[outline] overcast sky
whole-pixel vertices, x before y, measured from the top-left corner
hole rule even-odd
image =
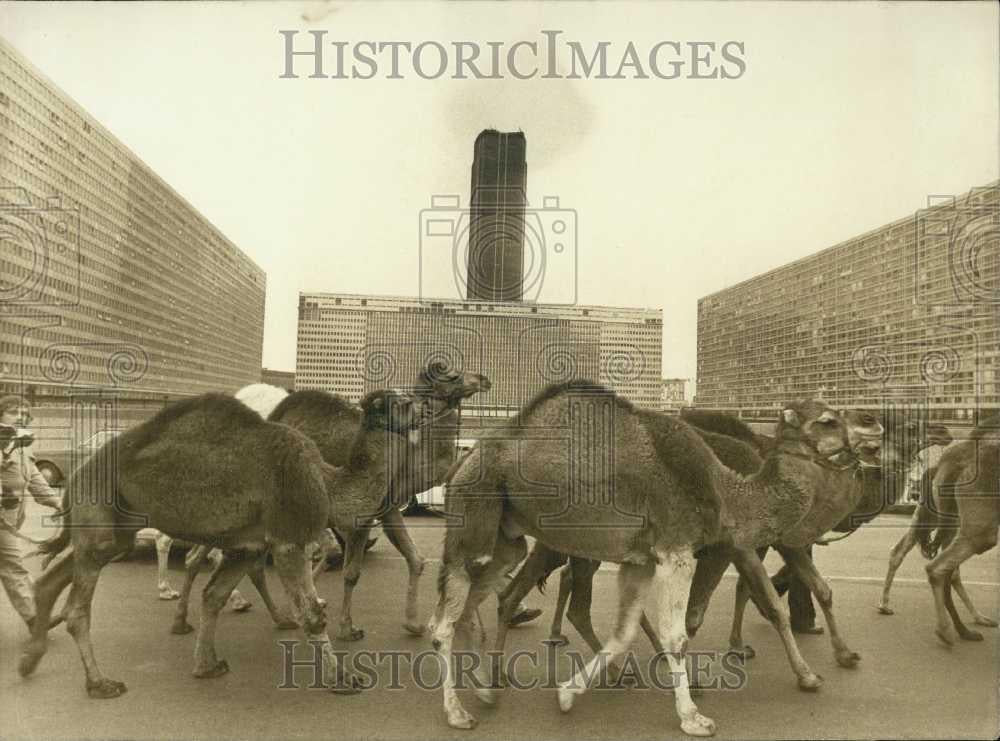
[[[527,138],[528,198],[533,207],[552,195],[578,216],[578,295],[580,303],[663,308],[663,375],[695,378],[697,301],[703,296],[911,213],[933,194],[953,194],[998,179],[998,13],[996,4],[741,3],[581,4],[289,4],[0,4],[0,33],[266,270],[268,283],[263,362],[269,368],[294,369],[297,295],[299,290],[418,295],[421,256],[430,294],[454,296],[448,250],[420,251],[419,216],[434,194],[459,194],[467,203],[473,140],[480,129],[523,130]],[[558,30],[590,52],[606,40],[613,69],[630,41],[643,57],[659,41],[742,41],[745,70],[737,79],[420,79],[405,62],[405,79],[326,79],[309,79],[310,62],[295,60],[299,79],[285,79],[283,30],[299,30],[296,43],[309,48],[308,30],[327,30],[326,41],[376,41],[501,42],[544,41],[542,30]],[[562,297],[574,270],[552,259],[541,299]]]

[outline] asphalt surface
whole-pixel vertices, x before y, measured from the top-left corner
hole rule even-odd
[[[176,636],[168,632],[175,603],[156,600],[154,559],[149,557],[111,564],[104,571],[96,593],[92,634],[98,661],[108,676],[126,682],[130,691],[114,700],[90,700],[85,693],[82,667],[72,638],[60,626],[50,635],[50,649],[34,676],[26,680],[17,675],[16,661],[27,632],[5,598],[0,598],[0,732],[4,738],[367,738],[545,739],[681,738],[671,693],[656,689],[596,689],[579,698],[569,714],[560,713],[553,689],[506,690],[495,707],[484,706],[467,690],[460,693],[466,708],[480,719],[475,731],[457,731],[446,726],[439,689],[421,689],[412,676],[410,658],[399,659],[400,678],[395,689],[387,657],[377,666],[378,686],[351,697],[308,688],[308,671],[298,670],[299,689],[278,689],[283,680],[281,640],[296,638],[297,632],[277,632],[248,581],[240,586],[255,608],[244,614],[225,613],[220,621],[217,645],[232,671],[219,679],[192,678],[194,635]],[[919,551],[912,552],[897,574],[892,603],[896,616],[875,613],[889,548],[902,533],[907,518],[885,515],[842,542],[816,549],[815,560],[834,590],[836,613],[846,642],[863,657],[856,670],[836,666],[827,636],[802,636],[798,641],[804,657],[826,681],[818,693],[799,692],[775,631],[750,607],[743,636],[758,652],[741,673],[717,660],[708,675],[738,678],[739,689],[706,690],[696,699],[702,712],[716,720],[719,738],[996,738],[998,734],[998,629],[981,628],[986,640],[945,648],[934,635],[932,600]],[[363,641],[337,646],[349,651],[402,651],[414,656],[430,649],[428,637],[409,637],[401,627],[407,568],[383,537],[369,554],[354,600],[354,621],[367,631]],[[998,617],[1000,563],[996,550],[968,561],[962,572],[969,592],[984,613]],[[704,626],[690,646],[695,652],[723,651],[727,644],[735,579],[726,577],[715,596]],[[435,579],[442,535],[440,519],[407,518],[415,541],[431,562],[421,581],[420,614],[425,621],[435,601]],[[533,591],[526,604],[544,608],[542,618],[510,631],[507,650],[543,651],[557,591],[555,579],[545,595]],[[595,577],[594,624],[599,636],[608,636],[615,611],[615,571],[605,567]],[[329,599],[331,618],[342,593],[340,572],[328,572],[317,581],[320,593]],[[558,651],[557,680],[568,677],[567,649],[591,656],[567,621],[564,630],[572,644]],[[547,676],[544,657],[537,670],[522,662],[516,675],[523,681]],[[639,665],[646,668],[653,652],[640,634],[633,647]],[[421,664],[426,682],[433,685],[438,668],[432,658]],[[285,599],[274,572],[267,578],[280,605]],[[492,599],[482,613],[491,632],[495,622]],[[175,588],[181,584],[181,558],[170,569]],[[766,562],[772,572],[779,563],[772,555]],[[193,598],[192,617],[197,618],[199,602]]]

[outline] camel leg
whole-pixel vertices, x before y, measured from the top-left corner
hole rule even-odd
[[[364,636],[364,630],[353,626],[351,615],[351,610],[353,591],[360,577],[365,545],[370,531],[369,527],[362,527],[351,532],[347,538],[344,556],[343,577],[343,598],[338,635],[338,640],[349,641],[361,640]]]
[[[710,547],[705,550],[697,561],[688,601],[687,615],[685,619],[687,632],[690,637],[694,637],[702,625],[709,601],[721,580],[732,559],[727,550],[717,547]]]
[[[566,562],[566,556],[550,549],[540,542],[536,542],[535,546],[513,578],[498,596],[498,607],[497,630],[494,645],[494,652],[502,656],[511,619],[524,598],[537,583]],[[502,686],[506,681],[503,662],[498,660],[500,675],[494,678],[493,687]],[[516,554],[511,554],[508,561],[512,567],[518,561],[513,559]]]
[[[158,575],[158,581],[157,586],[159,599],[164,600],[172,600],[177,599],[180,595],[170,584],[168,576],[168,562],[170,549],[174,538],[159,532],[155,539],[155,544],[157,553]]]
[[[265,605],[275,625],[278,630],[286,630],[298,628],[298,624],[291,615],[277,608],[269,591],[264,571],[268,552],[264,551],[248,568],[248,575]]]
[[[126,684],[104,677],[98,667],[90,638],[90,629],[92,600],[101,569],[116,556],[130,550],[135,531],[115,531],[110,540],[100,539],[105,534],[95,532],[86,544],[78,544],[74,551],[72,586],[65,610],[67,629],[74,638],[84,666],[88,696],[94,699],[104,699],[117,697],[126,692]]]
[[[952,578],[945,585],[944,593],[946,610],[951,618],[960,638],[969,641],[983,641],[983,635],[977,631],[969,630],[965,625],[954,604],[952,594],[952,588],[954,573],[953,571]]]
[[[475,612],[484,599],[495,592],[502,579],[526,555],[527,545],[523,537],[510,540],[499,534],[492,556],[480,573],[473,579],[463,564],[442,564],[443,574],[439,581],[441,585],[438,605],[429,625],[433,646],[438,652],[443,665],[443,703],[449,725],[455,728],[470,729],[476,726],[476,719],[464,709],[456,693],[456,683],[452,665],[452,647],[457,631],[467,636],[475,629]],[[497,695],[493,688],[484,686],[476,689],[477,698],[488,704],[494,704]]]
[[[60,593],[72,582],[74,573],[74,550],[70,547],[57,555],[44,571],[35,581],[35,605],[36,613],[30,639],[24,648],[19,664],[19,673],[23,676],[28,676],[34,671],[47,649],[49,622],[52,609]]]
[[[219,613],[227,603],[230,595],[247,570],[247,565],[242,553],[223,552],[221,561],[212,574],[203,592],[200,626],[195,647],[195,667],[192,674],[198,678],[211,678],[223,675],[229,671],[228,662],[217,658],[215,647],[215,633]]]
[[[561,710],[567,713],[572,707],[575,696],[584,693],[602,665],[614,660],[626,650],[634,638],[642,610],[642,601],[649,587],[653,574],[653,568],[649,565],[640,565],[629,563],[623,563],[618,570],[618,583],[619,607],[615,630],[610,639],[595,655],[587,665],[567,681],[559,685],[558,699]]]
[[[978,551],[966,534],[961,534],[925,566],[934,597],[937,617],[937,626],[936,633],[940,640],[949,646],[954,643],[954,631],[951,625],[950,612],[954,610],[954,604],[949,611],[947,603],[951,601],[950,586],[953,572],[966,560]]]
[[[740,573],[736,586],[733,615],[729,642],[731,651],[742,655],[744,659],[754,658],[757,654],[752,647],[743,642],[742,633],[742,627],[744,620],[746,606],[751,597],[751,590],[750,585],[746,577]]]
[[[968,610],[973,616],[973,622],[977,625],[988,627],[997,627],[999,622],[979,612],[965,589],[960,576],[960,568],[956,568],[952,575],[951,585],[953,589],[958,595]]]
[[[195,579],[210,550],[207,546],[199,545],[191,549],[188,553],[185,560],[185,579],[180,594],[180,598],[177,604],[171,629],[171,633],[180,635],[192,632],[194,629],[187,621],[190,597]]]
[[[550,629],[549,641],[556,645],[561,646],[568,645],[569,641],[562,632],[562,621],[571,590],[572,580],[571,565],[568,564],[560,569],[558,596]]]
[[[308,644],[314,648],[318,645],[322,653],[325,685],[335,694],[355,694],[362,689],[358,680],[336,657],[326,627],[325,608],[318,598],[312,578],[309,560],[303,547],[292,543],[281,543],[273,545],[272,552],[277,570],[294,612],[294,618],[302,627]]]
[[[423,634],[425,627],[417,621],[417,608],[419,581],[425,566],[425,560],[420,554],[408,533],[401,513],[393,506],[383,515],[382,522],[383,531],[390,542],[404,558],[407,562],[409,573],[409,577],[406,600],[404,629],[412,635],[418,636]]]
[[[737,569],[748,578],[750,588],[754,590],[759,601],[758,606],[780,635],[790,664],[798,679],[799,688],[806,691],[818,690],[822,683],[822,678],[811,670],[801,655],[791,630],[788,615],[779,600],[777,593],[758,556],[752,549],[733,548],[732,553]]]
[[[906,532],[890,551],[889,563],[883,587],[881,599],[877,609],[880,614],[889,615],[895,614],[889,606],[889,598],[891,586],[896,572],[907,555],[917,543],[917,532],[915,528],[916,520],[919,513],[919,507],[914,513],[910,526]]]
[[[839,632],[834,616],[832,590],[819,573],[814,563],[804,548],[786,548],[782,547],[778,550],[787,563],[809,588],[810,592],[815,596],[823,611],[837,663],[844,668],[854,668],[861,657],[858,653],[849,649]]]
[[[681,721],[681,728],[687,735],[708,736],[715,734],[715,721],[700,714],[696,705],[691,698],[686,662],[688,639],[686,628],[687,609],[695,568],[695,560],[690,548],[659,554],[660,562],[656,567],[655,579],[659,598],[659,631],[666,648],[665,655],[671,670],[676,711]]]

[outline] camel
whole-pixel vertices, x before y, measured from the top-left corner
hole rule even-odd
[[[460,404],[466,398],[490,388],[490,380],[481,374],[457,371],[441,361],[431,361],[423,368],[407,391],[422,407],[421,423],[425,430],[416,445],[396,447],[390,465],[397,466],[390,497],[388,487],[379,495],[377,487],[365,492],[370,519],[363,522],[341,518],[339,526],[329,523],[343,555],[344,598],[337,638],[350,641],[362,639],[365,631],[354,626],[350,617],[352,591],[358,582],[363,558],[356,552],[349,556],[345,534],[365,538],[354,546],[366,550],[373,542],[367,535],[374,517],[378,515],[386,536],[407,562],[409,575],[404,627],[412,635],[421,635],[425,628],[417,620],[418,586],[425,562],[407,532],[400,510],[410,497],[439,483],[453,462]],[[352,454],[352,443],[362,422],[362,413],[358,407],[335,395],[318,391],[296,391],[289,395],[282,390],[262,384],[247,387],[260,402],[251,406],[272,421],[295,427],[316,442],[326,463],[340,467],[348,465]],[[184,634],[194,630],[187,622],[188,600],[194,579],[208,551],[200,548],[188,561],[184,583],[171,628],[171,633]],[[294,622],[277,610],[268,593],[263,573],[264,561],[249,567],[249,574],[269,611],[277,629],[295,628]],[[357,488],[360,482],[369,481],[373,487],[378,483],[381,463],[376,462],[368,472],[354,470],[351,487]],[[328,535],[319,541],[325,554],[334,545]],[[338,488],[330,493],[336,504],[348,495]],[[322,557],[313,568],[314,581],[324,568]]]
[[[976,427],[968,439],[949,448],[942,457],[933,484],[933,503],[939,515],[935,540],[931,541],[929,528],[920,529],[917,534],[921,549],[932,559],[925,567],[934,597],[937,619],[936,635],[946,646],[954,645],[955,631],[962,640],[982,641],[982,634],[967,628],[963,623],[954,605],[951,595],[952,585],[957,582],[959,566],[971,556],[986,552],[996,545],[1000,523],[1000,416],[995,416]]]
[[[726,430],[724,435],[694,426],[693,428],[709,446],[721,463],[734,472],[746,476],[757,472],[763,464],[762,452],[777,450],[777,440],[754,433],[740,421],[722,414],[700,411],[698,415],[684,414],[684,421],[702,424],[715,430]],[[558,644],[569,643],[561,629],[562,612],[568,596],[572,595],[567,617],[593,651],[599,650],[600,642],[594,633],[590,616],[592,580],[600,563],[573,557],[561,571],[558,600],[549,639]],[[509,614],[511,602],[521,598],[536,580],[541,587],[547,574],[566,561],[566,557],[555,553],[538,543],[512,586],[502,599],[496,649],[502,652],[504,637],[504,618]],[[687,620],[689,635],[695,634],[703,619],[708,599],[717,584],[705,578],[705,573],[719,573],[732,560],[727,545],[713,545],[700,554]],[[863,443],[879,429],[876,418],[861,412],[850,411],[845,414],[848,425],[848,440],[853,447]],[[733,645],[749,656],[753,655],[752,648],[743,645],[738,631],[748,593],[747,578],[741,574],[732,634]],[[831,632],[835,652],[843,666],[853,666],[859,656],[845,648],[833,625]],[[853,501],[866,501],[857,511],[869,514],[871,489],[881,492],[880,481],[869,481],[860,498],[854,494]],[[639,622],[657,653],[663,650],[644,614]],[[800,559],[809,560],[804,548],[801,554],[791,553],[794,549],[779,546],[779,551],[790,562]],[[770,546],[766,545],[756,549],[757,558],[763,560]],[[613,679],[620,671],[613,663],[609,668]],[[815,583],[816,590],[822,591],[821,584]]]
[[[351,641],[362,639],[365,631],[354,625],[350,615],[353,593],[360,577],[364,550],[373,519],[379,518],[387,538],[408,562],[409,578],[405,607],[404,627],[411,635],[422,635],[426,627],[417,620],[418,587],[425,563],[408,533],[400,511],[414,495],[442,482],[455,459],[460,405],[464,399],[491,387],[489,379],[480,374],[459,371],[440,361],[431,361],[406,391],[423,404],[423,433],[416,445],[397,448],[387,469],[382,464],[370,465],[364,474],[360,469],[348,480],[340,480],[331,494],[335,502],[344,501],[353,516],[338,516],[329,524],[343,539],[343,596],[337,639]],[[354,434],[357,423],[357,412],[353,407],[329,394],[302,391],[293,393],[275,409],[268,419],[297,428],[316,442],[325,460],[334,465],[343,464],[347,450],[344,441]],[[335,504],[334,516],[340,511]]]
[[[205,588],[193,675],[199,678],[216,677],[228,672],[228,664],[216,656],[214,637],[219,612],[247,568],[251,557],[271,549],[280,578],[307,639],[322,650],[325,683],[333,692],[357,693],[358,680],[337,660],[326,632],[325,612],[313,585],[307,553],[331,515],[330,483],[341,474],[323,461],[316,444],[298,431],[265,420],[228,394],[208,394],[177,402],[103,446],[73,474],[64,492],[64,529],[40,548],[53,559],[36,582],[37,619],[18,666],[22,677],[32,674],[46,651],[46,632],[52,607],[59,593],[72,582],[66,613],[67,628],[77,642],[86,675],[86,689],[91,698],[114,698],[127,691],[124,683],[104,677],[97,665],[90,637],[91,602],[101,569],[115,556],[131,549],[136,531],[148,525],[176,537],[223,550],[223,560]],[[388,432],[406,434],[418,420],[412,400],[398,392],[384,391],[371,394],[362,401],[365,420],[354,444],[365,449],[367,437],[384,438]]]
[[[285,389],[264,383],[254,383],[243,387],[234,394],[236,398],[265,418],[288,393]],[[168,601],[177,599],[182,595],[171,586],[168,576],[168,561],[173,539],[166,534],[157,532],[155,543],[157,554],[157,583],[158,599]],[[196,546],[188,555],[186,562],[188,569],[193,562],[201,563],[207,556],[216,568],[221,561],[221,553],[218,549],[206,550]],[[229,608],[236,612],[242,612],[250,608],[251,604],[243,598],[238,589],[234,589],[230,599]]]
[[[890,606],[890,590],[897,570],[911,550],[918,544],[920,530],[934,530],[939,520],[937,511],[930,499],[930,492],[938,467],[934,466],[923,473],[920,489],[921,497],[915,508],[907,530],[891,550],[887,571],[880,600],[877,609],[878,613],[884,615],[893,615],[894,611]],[[958,595],[972,616],[974,624],[986,627],[998,627],[998,622],[979,611],[961,581],[960,571],[957,567],[952,574],[952,588]],[[944,427],[934,426],[929,432],[933,432],[933,438],[928,438],[933,445],[949,446],[952,442],[951,436]],[[925,556],[932,559],[933,555],[928,551]],[[945,430],[943,435],[938,430]]]
[[[872,520],[884,510],[888,503],[885,497],[885,482],[893,479],[898,483],[905,480],[907,467],[923,444],[951,438],[946,429],[939,425],[924,425],[912,421],[903,426],[888,424],[883,439],[882,463],[878,466],[860,465],[851,484],[858,493],[854,509],[830,529],[846,536]],[[741,652],[747,659],[756,655],[752,647],[742,642],[742,621],[747,602],[752,596],[747,580],[741,575],[737,585],[730,639],[730,649]],[[866,436],[857,432],[875,417],[866,412],[851,411],[844,413],[849,423],[851,445],[862,443]],[[794,559],[808,558],[807,553],[790,554],[787,546],[777,543],[775,548],[792,569]],[[767,546],[758,550],[758,556],[763,560],[768,550]],[[809,586],[814,595],[822,602],[822,596]],[[838,657],[838,664],[846,665]]]
[[[525,556],[524,532],[554,551],[588,559],[618,562],[619,566],[619,618],[613,636],[582,672],[559,688],[560,707],[567,712],[581,691],[581,675],[592,677],[598,662],[615,659],[628,645],[641,618],[641,598],[654,580],[662,597],[658,625],[676,683],[675,703],[683,731],[692,735],[711,735],[715,725],[691,701],[683,656],[686,645],[685,619],[695,571],[694,552],[718,543],[752,579],[769,606],[769,616],[780,633],[802,688],[815,688],[821,681],[803,661],[769,579],[753,548],[781,540],[791,545],[807,545],[839,520],[854,501],[843,492],[858,459],[873,457],[879,446],[860,445],[852,451],[845,421],[833,410],[819,402],[802,402],[785,409],[776,451],[755,475],[746,478],[725,468],[693,428],[673,417],[636,409],[606,389],[584,380],[547,387],[501,430],[480,440],[474,453],[460,465],[447,491],[446,511],[456,522],[447,530],[439,584],[439,600],[431,625],[435,644],[445,662],[444,707],[450,726],[467,729],[476,723],[458,700],[449,662],[456,628],[467,634],[477,619],[476,610],[499,576]],[[495,700],[493,687],[482,687],[476,694],[487,703]],[[567,457],[567,445],[587,462]],[[724,566],[709,584],[714,589]],[[568,469],[568,483],[558,477]],[[530,452],[519,444],[530,440]]]

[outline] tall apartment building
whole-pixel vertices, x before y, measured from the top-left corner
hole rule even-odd
[[[698,300],[697,405],[741,411],[749,416],[769,416],[785,401],[799,397],[820,397],[836,405],[878,407],[888,403],[921,406],[932,419],[971,420],[977,410],[1000,407],[1000,188],[996,182],[954,198],[932,198],[927,208],[822,251]]]
[[[5,42],[0,41],[0,229],[0,391],[29,394],[47,404],[87,389],[102,391],[120,400],[156,400],[211,391],[228,391],[260,379],[265,291],[265,273],[119,141]]]
[[[491,129],[482,131],[475,141],[472,167],[466,298],[470,300],[501,301],[521,301],[523,297],[523,272],[527,167],[526,158],[526,140],[523,133],[502,133]]]
[[[296,375],[296,389],[325,389],[356,401],[374,389],[411,385],[421,368],[431,359],[441,359],[456,368],[482,373],[491,379],[492,389],[473,398],[462,408],[474,414],[501,416],[512,414],[546,384],[578,378],[590,378],[608,385],[640,407],[655,408],[659,406],[662,333],[662,310],[483,302],[457,299],[423,300],[396,297],[304,292],[299,299]]]

